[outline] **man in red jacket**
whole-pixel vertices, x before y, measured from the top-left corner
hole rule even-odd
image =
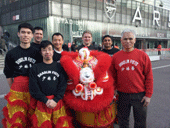
[[[137,128],[144,128],[146,127],[146,123],[147,107],[149,105],[153,91],[153,76],[151,62],[147,54],[144,52],[137,49],[134,49],[134,45],[136,41],[135,34],[134,30],[126,29],[122,32],[121,37],[121,43],[124,49],[114,54],[112,58],[112,62],[111,67],[113,77],[115,81],[115,88],[117,91],[119,95],[118,110],[118,121],[120,128],[129,128],[129,118],[131,107],[132,105],[133,107],[134,119],[134,127]]]
[[[158,50],[158,55],[161,55],[161,49],[162,47],[160,43],[159,44],[157,48]]]

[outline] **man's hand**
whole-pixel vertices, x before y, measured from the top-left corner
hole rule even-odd
[[[118,94],[117,90],[114,90],[114,96],[117,96]]]
[[[54,109],[56,107],[57,103],[53,100],[49,100],[49,103],[48,100],[46,104],[47,106],[48,107],[52,109]]]
[[[13,83],[13,78],[7,78],[7,81],[10,88],[11,88],[11,87]]]
[[[140,101],[145,103],[142,105],[145,107],[147,107],[149,105],[151,98],[144,96],[142,100]]]
[[[48,99],[46,103],[46,105],[49,109],[50,107],[50,102],[52,101]]]

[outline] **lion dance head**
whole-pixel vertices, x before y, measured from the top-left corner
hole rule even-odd
[[[60,60],[60,62],[66,72],[68,76],[67,88],[65,93],[64,100],[67,105],[71,108],[77,111],[92,112],[100,111],[101,110],[107,106],[112,102],[114,94],[113,81],[109,69],[111,62],[111,57],[107,54],[102,52],[94,51],[89,51],[88,48],[83,48],[79,50],[79,54],[78,52],[62,52],[62,56]]]

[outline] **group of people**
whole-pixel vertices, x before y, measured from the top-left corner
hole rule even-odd
[[[64,69],[60,63],[60,60],[62,56],[64,39],[63,35],[60,33],[54,33],[52,36],[52,42],[45,40],[42,41],[43,37],[43,28],[39,27],[34,27],[28,23],[23,23],[18,26],[18,36],[20,40],[20,45],[9,51],[6,56],[5,61],[4,73],[11,91],[5,96],[8,105],[3,108],[4,119],[2,120],[4,127],[10,128],[14,127],[21,128],[51,128],[68,128],[75,127],[71,120],[73,118],[70,113],[66,112],[67,105],[62,101],[67,87],[68,77]],[[147,54],[144,52],[134,48],[134,45],[136,41],[135,32],[130,29],[125,29],[121,35],[121,43],[124,49],[120,50],[112,46],[113,43],[111,35],[105,35],[102,39],[103,52],[110,55],[112,59],[109,70],[114,81],[113,88],[114,86],[114,95],[118,96],[117,115],[120,128],[129,128],[129,119],[131,107],[133,107],[134,117],[134,128],[146,128],[147,107],[150,102],[153,91],[153,78],[151,62]],[[85,47],[92,51],[97,49],[92,44],[92,33],[89,31],[85,31],[82,35],[83,44],[76,48],[77,51]],[[31,43],[32,38],[33,38],[33,42]]]

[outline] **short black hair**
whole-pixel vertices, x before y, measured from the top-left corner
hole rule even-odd
[[[49,41],[47,40],[43,40],[40,45],[40,52],[42,47],[44,49],[49,45],[51,45],[53,49],[54,49],[54,48],[53,44]]]
[[[112,37],[110,35],[106,35],[102,37],[102,43],[106,37],[109,37],[113,43]]]
[[[18,32],[20,32],[21,28],[27,28],[31,30],[32,32],[33,33],[34,33],[34,29],[32,25],[28,23],[23,23],[19,25],[18,28]]]
[[[53,38],[56,34],[56,36],[61,36],[64,41],[64,38],[62,34],[57,32],[58,33],[54,33],[52,36],[52,41],[53,39]]]
[[[42,30],[43,32],[43,28],[38,26],[37,26],[35,27],[34,28],[34,33],[35,31],[36,30]]]

